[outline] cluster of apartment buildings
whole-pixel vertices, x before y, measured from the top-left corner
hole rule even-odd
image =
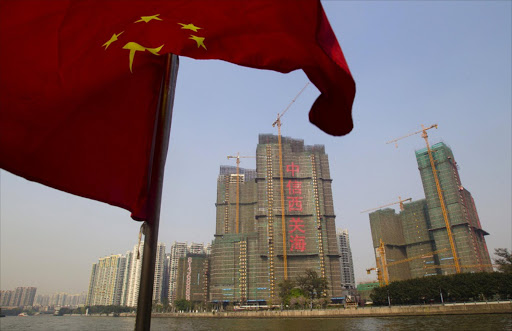
[[[256,152],[256,169],[241,168],[237,159],[237,166],[221,166],[217,181],[216,222],[214,238],[211,244],[174,242],[167,253],[165,243],[158,243],[156,261],[153,296],[153,303],[172,304],[175,300],[183,299],[199,303],[252,305],[267,304],[278,299],[279,283],[286,279],[295,279],[310,268],[328,280],[328,290],[324,295],[333,302],[342,302],[346,295],[354,295],[355,283],[353,264],[348,231],[336,228],[328,158],[323,145],[306,146],[303,140],[282,137],[281,143],[276,135],[260,134]],[[378,274],[382,285],[391,281],[458,272],[493,271],[484,236],[489,234],[483,230],[470,192],[462,185],[452,150],[442,142],[427,149],[417,151],[416,156],[426,198],[401,205],[401,210],[398,214],[391,208],[378,210],[369,215]],[[118,305],[132,307],[137,306],[144,243],[142,242],[124,255],[110,255],[93,264],[85,305]],[[14,291],[1,291],[1,304],[8,306],[33,305],[36,288],[18,288]],[[55,303],[63,306],[71,297],[46,298],[40,297],[41,305]]]
[[[36,296],[37,288],[35,287],[18,287],[14,290],[0,290],[0,307],[44,307],[48,308],[57,307],[77,307],[85,304],[86,298],[86,293],[76,294],[71,294],[62,292],[58,293],[42,295],[40,294]]]
[[[34,306],[46,307],[50,308],[55,307],[73,307],[84,306],[86,299],[86,293],[73,294],[62,292],[57,293],[44,295],[37,295],[34,302]]]
[[[89,287],[86,300],[86,305],[117,305],[135,307],[137,303],[140,281],[144,242],[139,245],[135,245],[132,251],[128,251],[125,255],[118,254],[100,258],[98,262],[92,265]],[[158,303],[173,302],[177,294],[178,285],[182,286],[184,281],[183,276],[179,274],[180,264],[184,264],[187,259],[205,259],[209,256],[211,246],[198,243],[174,242],[170,248],[170,253],[166,253],[166,245],[158,242],[157,249],[153,295],[153,302]]]
[[[283,137],[281,143],[276,135],[264,134],[259,136],[259,142],[256,149],[256,169],[239,168],[239,158],[236,166],[221,166],[217,184],[216,217],[216,228],[212,245],[176,243],[171,244],[171,253],[166,253],[164,243],[158,244],[153,302],[172,303],[178,299],[217,304],[264,304],[276,300],[278,296],[278,284],[286,279],[293,279],[304,274],[305,269],[311,269],[328,280],[329,289],[324,295],[334,302],[341,302],[348,290],[355,289],[354,272],[347,229],[336,231],[328,158],[323,145],[306,146],[303,140]],[[86,305],[115,305],[136,306],[140,279],[142,244],[124,255],[114,255],[103,258],[93,265]]]
[[[0,307],[14,307],[29,306],[33,306],[36,293],[37,289],[36,287],[18,287],[14,290],[0,290]]]

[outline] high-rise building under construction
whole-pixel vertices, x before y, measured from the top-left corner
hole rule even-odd
[[[474,201],[469,191],[462,186],[456,161],[450,148],[443,143],[437,143],[431,147],[432,161],[426,148],[416,151],[416,157],[426,198],[403,205],[403,210],[397,215],[393,209],[383,209],[370,214],[373,245],[378,253],[382,241],[387,266],[378,266],[382,273],[386,271],[390,281],[421,277],[433,274],[450,274],[458,272],[493,271],[484,236],[489,234],[482,229]]]
[[[210,273],[210,298],[211,302],[252,303],[275,302],[278,296],[278,284],[285,279],[294,279],[308,269],[312,269],[327,279],[329,285],[328,298],[337,298],[341,297],[341,285],[339,256],[336,238],[335,222],[328,158],[322,145],[305,146],[303,140],[282,137],[282,153],[279,152],[278,136],[260,134],[256,154],[256,170],[223,166],[218,177],[216,211],[216,230],[212,250]]]

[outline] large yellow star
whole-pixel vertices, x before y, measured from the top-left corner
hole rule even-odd
[[[123,45],[123,49],[127,49],[130,50],[129,57],[129,67],[131,72],[133,72],[132,68],[133,64],[134,56],[136,51],[146,51],[146,50],[155,55],[160,55],[158,52],[161,50],[164,45],[159,46],[161,47],[154,48],[150,48],[146,47],[134,42],[128,42],[124,47]]]
[[[158,20],[162,21],[163,20],[158,17],[161,14],[154,14],[156,15],[148,16],[141,16],[141,19],[134,22],[135,23],[141,22],[145,22],[147,23],[152,20]]]
[[[199,29],[203,29],[199,27],[198,27],[191,23],[189,24],[187,24],[177,23],[183,27],[180,29],[187,29],[191,30],[195,32],[198,32]]]
[[[197,43],[197,48],[202,47],[206,50],[207,49],[204,43],[205,38],[204,37],[200,37],[192,35],[191,35],[189,39],[195,40]]]
[[[110,39],[111,40],[109,40],[102,45],[103,46],[105,46],[105,51],[110,45],[110,44],[118,40],[118,38],[124,31],[120,32],[122,33],[116,34],[114,33]]]

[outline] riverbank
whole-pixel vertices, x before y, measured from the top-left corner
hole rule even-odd
[[[483,314],[512,314],[512,301],[505,302],[487,302],[465,303],[453,303],[442,305],[393,306],[389,307],[362,307],[347,309],[326,309],[304,310],[292,310],[250,311],[222,312],[173,313],[154,313],[151,317],[160,318],[266,318],[329,318],[372,317],[411,316],[454,315]],[[134,314],[121,314],[121,316],[134,316]]]
[[[323,318],[218,318],[153,318],[151,322],[151,331],[188,330],[200,331],[219,330],[237,330],[250,331],[273,330],[317,330],[328,331],[351,330],[448,330],[452,331],[481,330],[512,330],[512,316],[508,314],[464,314],[466,315],[398,316],[390,318],[376,317],[334,318],[329,317]],[[37,316],[21,318],[13,316],[2,318],[0,323],[2,331],[36,330],[91,330],[114,331],[133,331],[135,323],[135,317],[123,317],[117,318],[93,316],[60,316],[41,315]]]

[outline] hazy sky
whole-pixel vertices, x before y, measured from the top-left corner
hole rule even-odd
[[[303,139],[306,144],[324,144],[329,156],[337,227],[349,229],[357,282],[373,280],[364,270],[375,264],[368,215],[359,211],[396,201],[399,196],[415,200],[425,198],[413,151],[425,147],[419,134],[401,141],[398,148],[384,142],[421,129],[420,125],[439,124],[439,130],[429,130],[431,144],[442,140],[451,147],[459,165],[462,183],[473,195],[483,228],[491,234],[486,237],[491,257],[495,247],[512,247],[511,210],[511,128],[512,124],[511,21],[512,3],[508,1],[361,1],[323,1],[324,8],[339,41],[356,82],[357,90],[353,111],[355,128],[347,137],[330,137],[308,122],[307,113],[319,93],[311,84],[283,118],[282,135]],[[220,165],[235,165],[235,161],[225,159],[228,154],[254,155],[259,133],[278,133],[272,126],[277,114],[285,108],[308,80],[302,71],[285,74],[246,68],[219,61],[200,61],[181,57],[168,158],[166,168],[159,239],[169,247],[173,241],[211,242],[215,228],[216,183]],[[127,211],[101,203],[60,192],[0,171],[1,262],[0,289],[12,289],[18,286],[37,286],[40,294],[62,291],[75,293],[87,290],[92,265],[101,257],[130,251],[137,242],[140,223],[131,220]],[[242,159],[241,167],[255,168],[254,159]]]

